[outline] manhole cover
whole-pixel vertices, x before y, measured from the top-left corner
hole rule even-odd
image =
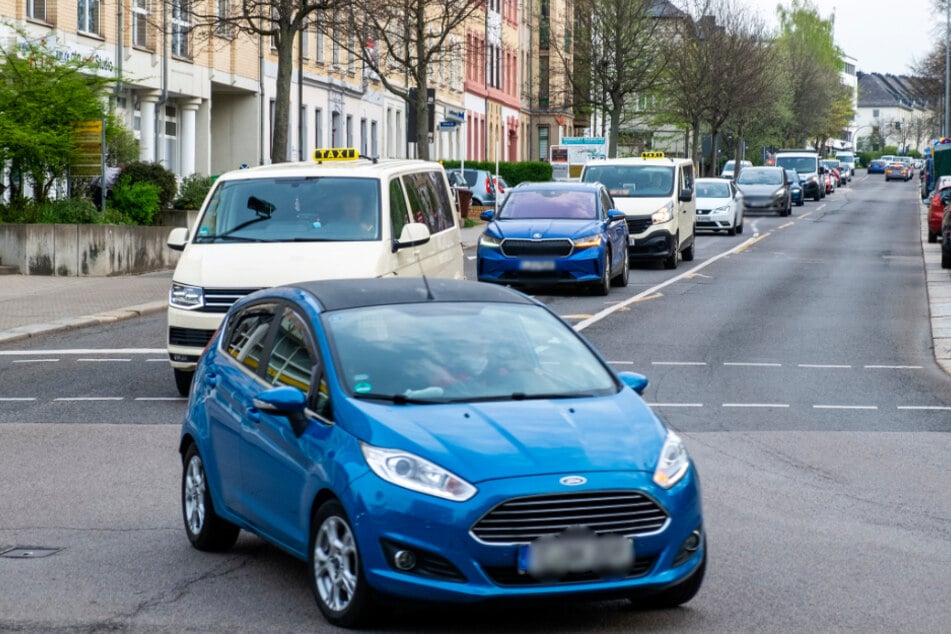
[[[54,554],[62,549],[59,548],[32,547],[16,546],[4,550],[0,550],[0,557],[25,559],[32,558],[42,558]]]

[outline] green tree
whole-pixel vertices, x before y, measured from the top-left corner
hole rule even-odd
[[[56,180],[67,176],[71,163],[79,156],[73,127],[76,122],[103,118],[106,112],[105,97],[115,78],[100,75],[93,59],[74,57],[64,59],[43,39],[32,39],[19,30],[15,45],[7,48],[0,46],[0,138],[0,159],[11,166],[2,187],[14,202],[22,198],[24,185],[28,178],[32,183],[34,200],[41,204],[48,199],[50,189]]]

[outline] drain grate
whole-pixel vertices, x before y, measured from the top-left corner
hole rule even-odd
[[[23,546],[16,546],[6,547],[0,546],[0,557],[7,558],[26,559],[47,557],[56,553],[63,549],[60,548],[37,547]]]

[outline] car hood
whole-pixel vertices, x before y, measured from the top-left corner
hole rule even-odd
[[[696,197],[696,208],[699,210],[715,209],[721,207],[730,205],[732,201],[728,198],[700,197]]]
[[[667,432],[665,428],[641,399],[631,390],[625,388],[614,396],[573,399],[512,401],[417,406],[389,405],[361,401],[354,404],[367,415],[364,440],[374,445],[410,451],[452,471],[472,483],[493,479],[556,473],[602,471],[653,471]]]
[[[487,233],[500,239],[509,238],[526,238],[530,239],[549,238],[577,238],[599,233],[601,226],[599,220],[569,219],[505,219],[492,221],[487,228]]]
[[[751,184],[737,184],[737,188],[746,196],[770,196],[776,192],[781,188],[781,185],[771,184],[767,185]]]

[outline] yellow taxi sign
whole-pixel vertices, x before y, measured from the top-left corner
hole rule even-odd
[[[665,153],[662,151],[646,151],[641,153],[641,159],[660,159],[665,158]]]
[[[360,157],[357,148],[316,148],[314,151],[314,161],[356,160]]]

